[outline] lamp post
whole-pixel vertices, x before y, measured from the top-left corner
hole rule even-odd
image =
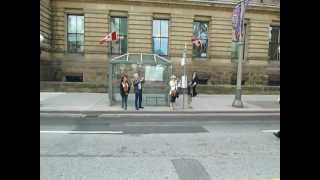
[[[232,104],[233,107],[243,108],[243,103],[241,99],[241,90],[242,72],[242,68],[243,50],[243,33],[242,35],[244,23],[243,22],[244,14],[245,10],[244,8],[245,8],[244,4],[245,2],[243,0],[239,3],[241,3],[241,15],[240,13],[241,20],[240,25],[241,25],[239,37],[239,44],[238,55],[237,80],[236,91],[235,98]]]

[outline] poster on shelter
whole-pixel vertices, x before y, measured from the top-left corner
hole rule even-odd
[[[164,67],[157,65],[159,66],[145,66],[145,80],[148,81],[163,81],[163,75]]]

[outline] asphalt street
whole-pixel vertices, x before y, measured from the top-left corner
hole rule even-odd
[[[251,115],[249,116],[219,116],[179,117],[170,116],[160,117],[68,117],[40,117],[40,180],[49,180],[72,179],[83,180],[175,180],[235,180],[270,179],[276,179],[280,177],[280,140],[271,133],[281,128],[279,115],[263,115],[257,116]]]

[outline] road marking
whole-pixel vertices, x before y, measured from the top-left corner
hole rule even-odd
[[[102,114],[98,116],[99,118],[112,117],[170,117],[174,116],[193,117],[212,116],[217,117],[223,116],[236,117],[243,116],[241,117],[258,116],[256,115],[263,116],[277,116],[281,114],[279,113],[257,113],[259,114],[253,113],[206,113],[196,114],[170,113],[145,113],[137,114],[130,113],[126,114]]]
[[[40,117],[68,117],[79,118],[83,118],[87,116],[84,114],[80,114],[64,113],[40,113]]]
[[[124,132],[122,131],[40,131],[40,133],[55,134],[121,134]]]
[[[209,180],[211,179],[210,176],[203,165],[197,160],[193,159],[175,159],[171,161],[178,175],[181,180],[193,180],[198,179],[205,180]]]
[[[262,130],[262,132],[266,133],[270,133],[277,132],[280,130]]]

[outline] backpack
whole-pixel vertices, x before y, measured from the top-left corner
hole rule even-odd
[[[126,83],[125,81],[124,86],[123,88],[125,93],[127,96],[128,92],[129,86],[127,82]]]

